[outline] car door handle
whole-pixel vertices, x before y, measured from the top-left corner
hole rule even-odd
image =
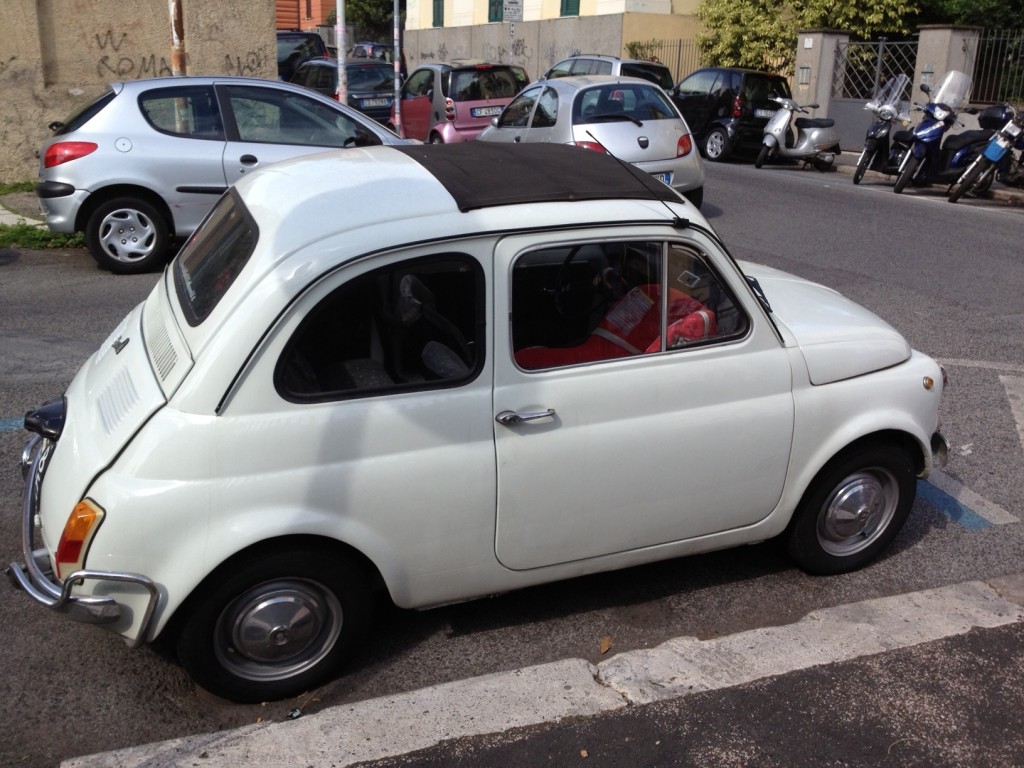
[[[245,154],[240,157],[240,164],[249,166],[254,165],[258,163],[258,158],[251,154]]]
[[[546,411],[528,412],[521,413],[509,410],[503,411],[498,414],[495,419],[498,423],[509,427],[518,425],[525,422],[529,422],[547,418],[555,417],[555,409],[547,409]]]

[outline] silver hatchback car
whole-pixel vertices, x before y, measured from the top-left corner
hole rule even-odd
[[[172,239],[190,236],[228,186],[253,170],[284,159],[335,148],[408,143],[371,118],[310,90],[278,81],[225,77],[175,77],[113,83],[108,91],[65,121],[50,124],[56,134],[41,146],[37,195],[49,229],[62,233],[85,232],[88,249],[100,265],[116,273],[140,273],[164,265]]]
[[[689,128],[663,89],[648,81],[636,78],[611,76],[583,76],[560,78],[532,84],[519,93],[505,109],[477,139],[484,141],[569,144],[610,154],[618,159],[635,165],[682,193],[699,209],[703,199],[704,168]]]

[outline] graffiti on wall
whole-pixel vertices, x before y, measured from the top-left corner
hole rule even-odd
[[[511,40],[508,46],[502,45],[484,44],[482,53],[484,60],[495,62],[509,62],[523,66],[529,71],[533,58],[533,52],[522,37]]]
[[[226,74],[241,76],[250,76],[259,75],[263,69],[263,57],[259,51],[250,51],[243,56],[233,56],[226,54],[224,60],[224,70]]]
[[[97,73],[105,80],[111,75],[124,79],[134,79],[159,76],[169,76],[173,74],[172,67],[165,57],[154,54],[129,55],[127,51],[122,54],[121,50],[129,36],[125,31],[119,35],[109,28],[105,33],[98,33],[94,35],[95,42],[101,53],[97,63]]]

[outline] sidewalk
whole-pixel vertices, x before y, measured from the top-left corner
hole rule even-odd
[[[61,768],[191,767],[218,768],[260,764],[284,768],[329,765],[335,768],[408,754],[447,742],[544,724],[586,722],[588,718],[635,710],[637,706],[673,701],[693,694],[719,691],[793,673],[825,668],[868,657],[885,658],[893,652],[978,632],[1021,625],[1024,620],[1024,573],[983,582],[975,581],[813,611],[793,624],[763,628],[702,641],[692,637],[679,637],[654,648],[621,653],[595,666],[582,659],[571,659],[439,685],[421,690],[344,705],[279,722],[270,722],[67,760]],[[958,690],[980,686],[972,668],[947,671],[949,685]],[[935,701],[940,710],[946,706],[941,697]],[[836,694],[829,684],[827,697]]]
[[[14,199],[14,195],[6,195],[0,198],[0,225],[13,226],[20,223],[39,226],[45,226],[41,215],[38,211],[38,206],[32,208],[33,213],[29,215],[25,213],[26,209],[31,207],[25,202],[29,193],[18,193],[19,203],[18,207],[22,212],[15,211],[8,198]]]

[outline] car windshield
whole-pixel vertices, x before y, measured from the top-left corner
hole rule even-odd
[[[258,239],[258,227],[232,188],[223,195],[208,216],[192,236],[175,260],[174,269],[175,286],[184,315],[191,326],[198,326],[209,316],[249,260]]]
[[[447,96],[458,101],[475,101],[493,99],[510,99],[528,84],[525,74],[521,69],[512,67],[498,67],[488,66],[475,69],[458,69],[451,72]]]

